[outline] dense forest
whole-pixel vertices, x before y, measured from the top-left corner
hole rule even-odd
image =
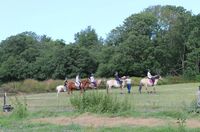
[[[86,77],[91,73],[95,73],[95,76],[104,77],[110,77],[114,76],[114,72],[118,71],[120,75],[139,76],[146,76],[146,69],[151,69],[153,74],[160,74],[164,76],[170,75],[174,76],[181,75],[191,79],[200,76],[199,72],[200,64],[200,14],[196,15],[193,14],[182,7],[170,6],[171,5],[162,6],[158,5],[149,7],[137,14],[133,14],[125,19],[122,24],[110,31],[105,39],[99,37],[94,28],[89,26],[74,35],[75,42],[67,44],[62,40],[54,40],[45,35],[38,35],[33,32],[24,32],[8,38],[0,42],[0,78],[1,82],[14,81],[30,78],[39,80],[54,79],[74,78],[78,72],[82,77]]]

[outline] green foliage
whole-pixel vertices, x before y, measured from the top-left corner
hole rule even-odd
[[[197,99],[193,99],[190,104],[190,107],[188,108],[188,112],[200,113],[200,108],[197,104]]]
[[[12,93],[16,93],[20,92],[27,93],[33,93],[50,92],[54,92],[56,90],[56,86],[64,84],[62,80],[53,80],[39,81],[31,79],[27,79],[23,81],[13,82],[6,83],[1,86],[4,90],[5,91]]]
[[[16,118],[24,118],[28,116],[28,111],[25,97],[24,100],[24,102],[22,102],[17,98],[19,97],[15,97],[15,102],[14,109],[12,115],[13,116]]]
[[[106,94],[105,94],[98,92],[92,92],[90,93],[84,93],[82,96],[76,95],[70,98],[71,105],[72,104],[75,108],[75,109],[81,112],[85,112],[102,113],[111,113],[116,114],[122,112],[122,113],[125,112],[129,111],[133,108],[132,107],[130,103],[126,97],[124,100],[119,100],[117,97]]]
[[[87,77],[92,72],[101,77],[112,77],[115,71],[119,71],[120,75],[139,76],[146,76],[146,70],[149,69],[155,74],[179,76],[182,75],[187,79],[193,80],[199,75],[200,49],[200,15],[194,15],[182,7],[178,6],[162,6],[159,5],[146,8],[142,12],[128,16],[121,25],[111,30],[105,41],[100,38],[94,29],[89,26],[85,29],[75,34],[75,43],[65,44],[64,40],[53,40],[49,37],[45,35],[38,35],[32,32],[25,32],[9,37],[0,43],[0,82],[5,82],[22,80],[30,78],[38,80],[59,79],[63,79],[67,76],[69,78],[74,78],[77,73],[81,73],[81,77]]]

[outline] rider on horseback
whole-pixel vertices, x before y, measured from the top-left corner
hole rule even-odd
[[[67,78],[67,76],[64,81],[64,88],[65,86],[64,91],[66,91],[67,87],[67,82],[68,84]]]
[[[81,82],[79,74],[77,74],[76,79],[76,83],[79,89],[81,89]]]
[[[115,79],[117,82],[117,83],[121,85],[122,83],[122,82],[118,75],[118,72],[115,72]]]
[[[152,82],[152,86],[154,86],[155,79],[154,76],[152,76],[149,69],[148,68],[147,76],[149,80],[150,78]]]
[[[94,74],[92,73],[89,79],[92,84],[93,84],[96,89],[97,86],[96,81],[94,77]]]

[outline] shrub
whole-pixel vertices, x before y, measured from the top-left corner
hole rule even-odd
[[[132,107],[126,96],[124,99],[118,99],[117,96],[113,96],[106,94],[101,93],[97,91],[97,92],[84,93],[82,96],[76,95],[72,96],[70,99],[71,104],[76,108],[74,109],[76,109],[81,112],[85,112],[102,113],[117,113],[130,111],[132,108]]]
[[[63,81],[61,80],[52,80],[52,79],[44,81],[39,81],[31,79],[27,79],[23,81],[13,82],[6,83],[1,86],[4,91],[11,93],[16,93],[20,92],[29,93],[33,93],[50,92],[55,91],[57,85],[59,85],[63,84]]]
[[[200,108],[197,104],[197,99],[193,99],[188,110],[188,112],[191,112],[200,113]]]
[[[24,118],[28,116],[28,112],[27,107],[26,100],[25,98],[23,103],[16,97],[15,96],[16,101],[14,107],[15,105],[14,110],[12,114],[12,116],[16,117],[17,118]]]

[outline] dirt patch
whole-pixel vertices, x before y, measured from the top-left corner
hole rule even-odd
[[[198,120],[190,119],[192,120],[186,120],[187,127],[188,126],[192,128],[200,128],[200,121]]]
[[[173,125],[177,125],[179,124],[175,123],[176,121],[160,119],[156,118],[135,118],[117,117],[101,117],[93,115],[84,115],[86,114],[76,117],[60,117],[42,118],[32,120],[32,122],[49,123],[59,125],[63,125],[78,124],[82,126],[93,127],[102,127],[100,126],[111,127],[122,126],[126,125],[131,126],[146,126],[151,127],[169,125],[167,124]],[[196,120],[187,120],[186,122],[186,126],[188,127],[195,128],[200,127],[200,121]]]

